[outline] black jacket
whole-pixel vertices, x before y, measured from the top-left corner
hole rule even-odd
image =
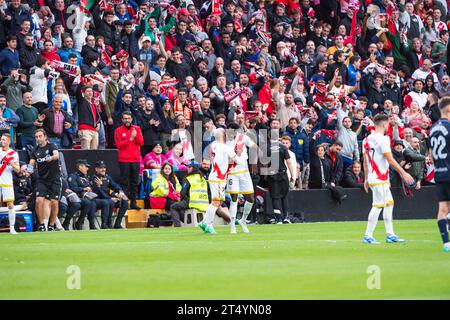
[[[81,199],[85,193],[84,188],[89,187],[92,189],[94,188],[93,184],[92,184],[88,175],[84,175],[80,172],[78,171],[69,175],[68,181],[70,189],[76,193]]]
[[[90,104],[85,98],[81,98],[79,101],[78,106],[78,124],[86,124],[91,126],[94,127],[101,121],[101,116],[99,111],[96,107],[97,119],[97,121],[94,121],[94,115]]]
[[[336,183],[334,184],[339,185],[342,179],[343,173],[343,162],[342,157],[341,155],[337,155],[336,154],[334,163],[333,163],[330,155],[328,151],[325,157],[329,158],[332,165],[331,182]]]
[[[308,185],[309,189],[321,189],[326,187],[322,183],[322,171],[321,166],[323,169],[323,174],[325,183],[329,184],[331,182],[332,170],[332,165],[331,160],[326,155],[324,159],[320,159],[317,154],[317,148],[314,147],[314,143],[310,143],[310,173]]]
[[[155,140],[159,140],[160,133],[162,130],[161,122],[157,127],[149,123],[151,119],[155,120],[160,121],[159,117],[156,110],[153,110],[150,115],[141,110],[138,115],[138,124],[141,128],[144,140],[144,145],[148,146],[153,144]]]
[[[19,50],[19,57],[21,65],[22,68],[28,70],[34,66],[35,66],[40,54],[36,48],[32,47],[25,46]]]
[[[386,82],[383,84],[383,88],[386,93],[386,99],[387,99],[392,101],[394,105],[402,106],[403,102],[401,91],[401,90],[397,84],[395,84],[392,86]]]
[[[46,132],[49,138],[50,137],[54,137],[63,138],[61,137],[65,134],[65,130],[63,127],[63,131],[61,135],[58,135],[54,133],[54,125],[55,127],[54,117],[55,111],[54,113],[54,108],[50,107],[45,109],[42,113],[46,116],[43,122],[43,128]],[[69,122],[72,126],[73,124],[73,119],[66,111],[62,110],[59,111],[64,115],[64,121],[62,122]]]
[[[91,183],[93,192],[97,194],[100,199],[111,199],[112,195],[115,193],[118,193],[122,191],[122,189],[119,184],[114,181],[109,175],[101,176],[102,175],[93,174],[90,179]],[[95,177],[99,177],[102,182],[102,186],[98,187],[95,181]],[[114,193],[109,193],[111,189]]]
[[[359,182],[358,183],[358,178],[353,172],[351,166],[346,170],[346,171],[342,180],[342,181],[341,185],[345,188],[363,188],[364,186],[364,182]],[[361,171],[360,176],[362,179],[362,181],[364,181],[364,178],[362,173]]]
[[[102,35],[104,38],[105,44],[110,46],[113,48],[114,54],[121,50],[121,39],[120,34],[118,30],[114,24],[110,25],[100,18],[100,11],[99,2],[95,0],[95,4],[91,8],[92,17],[93,16],[96,29],[95,35],[97,36]]]

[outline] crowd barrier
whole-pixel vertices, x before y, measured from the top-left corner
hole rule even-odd
[[[362,189],[345,189],[348,196],[340,205],[333,201],[329,190],[305,190],[291,191],[288,196],[288,213],[301,215],[305,222],[347,221],[365,221],[371,208],[372,198],[371,193],[367,194]],[[393,188],[392,193],[395,201],[394,208],[394,219],[432,219],[436,218],[438,206],[436,191],[434,186],[426,186],[419,190],[413,190],[413,198],[406,197],[401,188]],[[265,214],[272,215],[273,211],[271,200],[268,192],[266,192],[264,197],[265,209]]]

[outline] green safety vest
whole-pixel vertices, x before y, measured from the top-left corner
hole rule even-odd
[[[209,204],[207,186],[207,181],[199,174],[194,174],[187,177],[186,178],[190,185],[189,207],[197,210],[201,212],[205,212],[208,208]]]

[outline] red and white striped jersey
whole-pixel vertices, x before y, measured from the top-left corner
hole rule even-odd
[[[372,186],[382,184],[389,183],[389,164],[385,156],[386,153],[391,153],[390,142],[389,137],[376,132],[374,132],[364,139],[363,144],[363,149],[367,166],[367,175],[369,186]]]

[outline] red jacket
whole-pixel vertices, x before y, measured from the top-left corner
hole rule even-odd
[[[143,136],[140,127],[133,125],[128,129],[123,125],[115,130],[114,140],[118,150],[118,162],[140,162],[141,158],[140,147],[143,146],[144,142]],[[137,133],[134,139],[130,141],[131,134],[133,127]]]
[[[55,48],[54,50],[49,52],[43,51],[41,52],[41,56],[45,58],[50,62],[55,61],[61,61],[61,60],[60,56],[55,52],[57,52]]]

